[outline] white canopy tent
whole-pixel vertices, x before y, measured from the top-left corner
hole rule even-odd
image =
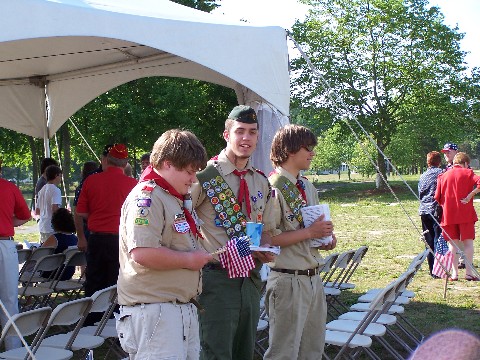
[[[99,95],[128,81],[148,76],[166,76],[196,79],[218,84],[234,89],[240,104],[248,104],[259,110],[262,138],[255,159],[256,166],[269,169],[268,150],[274,130],[288,122],[289,104],[289,81],[287,44],[285,30],[280,27],[258,27],[239,22],[232,22],[219,17],[164,0],[0,0],[0,126],[48,141],[64,122],[79,109]],[[45,106],[47,99],[49,114]]]

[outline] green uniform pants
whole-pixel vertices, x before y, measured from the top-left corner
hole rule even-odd
[[[226,270],[203,270],[203,289],[199,299],[205,311],[199,314],[200,326],[201,352],[200,360],[248,360],[253,358],[257,326],[259,318],[260,291],[257,284],[250,278],[239,278],[229,279]]]

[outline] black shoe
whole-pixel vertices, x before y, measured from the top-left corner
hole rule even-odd
[[[434,279],[441,279],[441,277],[431,274],[431,277]]]
[[[461,269],[465,269],[465,264],[463,263],[459,263],[458,268]]]

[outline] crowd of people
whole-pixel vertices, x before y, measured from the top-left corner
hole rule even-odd
[[[441,151],[444,155],[447,164],[445,169],[441,169],[441,154],[436,151],[428,152],[427,157],[427,169],[420,177],[418,187],[420,202],[419,212],[426,242],[432,251],[428,256],[428,261],[430,273],[433,278],[448,277],[448,281],[459,281],[459,268],[465,268],[465,281],[480,281],[473,266],[473,260],[474,250],[473,241],[475,237],[475,223],[478,219],[473,204],[473,197],[480,192],[480,176],[476,175],[470,167],[470,158],[466,153],[458,151],[458,145],[454,143],[446,143]],[[452,259],[451,261],[452,267],[449,267],[450,261],[445,260],[444,256],[436,258],[434,254],[441,253],[442,242],[446,242]],[[435,272],[435,262],[441,262],[437,269]],[[460,257],[461,252],[464,256],[462,261]]]
[[[57,163],[42,162],[42,175],[37,186],[37,213],[40,217],[41,239],[48,245],[55,246],[59,252],[72,245],[86,252],[85,295],[89,296],[98,290],[117,284],[119,311],[116,322],[120,344],[131,359],[252,359],[264,285],[259,271],[265,263],[270,269],[266,283],[265,306],[269,321],[269,345],[264,359],[321,359],[324,349],[327,306],[319,269],[324,262],[321,251],[334,249],[336,245],[333,223],[321,216],[308,227],[304,226],[301,208],[320,204],[315,186],[301,173],[310,168],[318,138],[309,128],[297,125],[286,125],[275,134],[269,155],[275,170],[267,176],[252,165],[251,157],[256,148],[260,129],[256,113],[251,107],[241,105],[234,108],[227,117],[223,134],[226,145],[220,153],[209,160],[202,142],[190,131],[174,129],[164,132],[154,144],[151,153],[141,156],[142,172],[139,182],[127,174],[128,150],[124,144],[107,145],[102,153],[100,166],[94,162],[85,162],[81,181],[75,193],[73,215],[61,206],[60,191],[57,187],[61,173]],[[442,151],[450,164],[447,170],[440,170],[441,158],[439,151],[427,154],[428,168],[419,181],[420,213],[427,243],[433,251],[442,231],[449,244],[463,244],[467,264],[472,264],[475,215],[471,199],[480,189],[480,179],[469,167],[469,158],[465,153],[450,154],[459,148],[449,142]],[[227,270],[222,256],[229,244],[245,237],[247,222],[262,223],[261,243],[267,251],[253,251],[251,269],[235,277]],[[7,201],[0,208],[0,240],[13,240],[14,228],[30,219],[30,213],[19,190],[12,184],[0,179],[0,196]],[[0,287],[0,297],[11,314],[16,313],[18,265],[11,262],[16,250],[13,241],[0,241],[0,280],[5,286]],[[331,236],[331,243],[320,245],[310,240]],[[85,324],[94,324],[100,317],[91,313]],[[479,281],[467,267],[465,279]],[[270,253],[267,246],[280,246],[280,254]],[[14,338],[6,343],[7,349],[19,345]],[[458,270],[455,266],[450,280],[458,280]],[[428,260],[431,272],[435,260],[432,255]],[[443,215],[438,215],[439,204],[443,209]]]

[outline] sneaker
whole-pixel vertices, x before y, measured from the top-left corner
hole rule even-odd
[[[458,268],[461,269],[465,269],[465,263],[459,263]]]

